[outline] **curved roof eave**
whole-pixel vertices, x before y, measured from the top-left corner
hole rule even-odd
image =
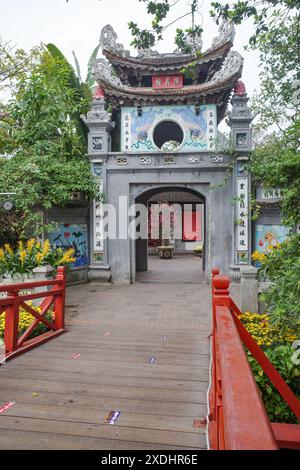
[[[242,76],[242,65],[240,70],[227,78],[223,80],[210,81],[202,84],[186,86],[180,89],[175,89],[155,90],[151,88],[139,87],[129,87],[125,86],[122,88],[112,84],[102,79],[98,79],[99,84],[101,85],[107,94],[122,97],[132,98],[138,100],[139,98],[144,99],[180,97],[187,97],[196,95],[198,96],[218,93],[229,88],[233,88],[235,84]]]
[[[171,69],[176,70],[186,66],[192,62],[195,62],[198,66],[224,58],[229,51],[233,46],[232,42],[229,41],[215,49],[210,48],[201,55],[195,54],[160,54],[145,58],[129,56],[119,55],[109,50],[104,49],[103,53],[112,65],[127,68],[132,68],[142,70],[153,69],[165,71]]]

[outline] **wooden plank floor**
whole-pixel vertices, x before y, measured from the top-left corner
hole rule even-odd
[[[193,421],[207,415],[206,396],[208,384],[210,315],[210,287],[206,285],[185,285],[173,283],[169,285],[136,284],[132,286],[95,287],[91,285],[69,288],[67,298],[67,319],[68,333],[0,367],[0,406],[11,401],[16,402],[13,407],[0,416],[0,449],[72,449],[127,450],[206,449],[205,433],[204,429],[194,429]],[[110,410],[121,410],[121,416],[117,424],[111,427],[103,422]],[[148,362],[154,355],[156,362],[152,365]],[[80,358],[72,359],[75,354],[80,354]]]

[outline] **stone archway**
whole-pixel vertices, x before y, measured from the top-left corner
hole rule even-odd
[[[205,272],[207,264],[207,258],[208,254],[207,249],[207,229],[208,231],[206,212],[207,214],[206,200],[205,196],[196,190],[190,187],[186,184],[182,185],[156,185],[151,187],[141,186],[136,192],[134,196],[135,203],[144,205],[148,207],[150,203],[157,203],[161,201],[167,201],[172,204],[181,204],[183,207],[195,205],[202,205],[203,209],[203,222],[202,227],[203,239],[203,272]],[[149,251],[149,240],[147,239],[138,238],[135,242],[133,251],[132,252],[132,281],[135,282],[137,273],[148,271]],[[189,243],[182,238],[174,241],[178,252],[179,247],[181,255],[185,250],[188,254],[188,250],[183,247]],[[148,220],[143,221],[143,223],[148,225]],[[193,247],[190,248],[190,253],[193,253]],[[193,246],[195,246],[196,242],[195,241]]]

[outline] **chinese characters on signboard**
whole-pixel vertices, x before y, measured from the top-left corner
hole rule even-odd
[[[123,118],[123,122],[124,142],[124,149],[127,153],[128,152],[131,150],[131,114],[129,113],[124,113]]]
[[[183,80],[183,76],[181,75],[173,75],[169,76],[161,75],[154,75],[152,78],[152,85],[153,89],[177,89],[182,88],[184,83]]]
[[[239,253],[248,253],[249,245],[249,209],[248,186],[248,178],[237,178],[237,204],[236,208],[237,212],[237,249]]]
[[[282,194],[280,189],[273,189],[267,190],[263,189],[262,192],[262,198],[265,199],[278,199],[282,197]]]
[[[98,253],[104,251],[104,206],[101,201],[95,200],[94,203],[94,251]],[[101,194],[103,193],[103,181],[101,180],[98,184],[98,193]]]
[[[216,140],[216,136],[215,132],[216,128],[216,113],[214,109],[208,109],[207,112],[207,122],[208,128],[207,132],[208,146],[208,150],[215,150]]]

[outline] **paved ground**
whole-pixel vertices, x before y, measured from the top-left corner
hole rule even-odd
[[[207,447],[204,430],[193,428],[193,420],[206,417],[206,394],[208,386],[210,315],[210,287],[205,284],[182,284],[178,274],[178,284],[137,284],[130,286],[99,287],[87,285],[69,289],[67,299],[67,317],[68,333],[14,360],[0,368],[0,405],[15,400],[15,405],[0,416],[0,449],[145,449],[199,449]],[[106,425],[104,421],[110,410],[121,410],[121,417],[115,426]],[[148,363],[152,357],[156,359],[153,364]]]
[[[175,254],[174,258],[170,260],[162,260],[157,256],[150,256],[149,259],[148,272],[137,273],[137,282],[149,283],[179,283],[179,279],[181,284],[197,284],[205,282],[205,273],[203,270],[203,262],[201,258],[192,254]]]

